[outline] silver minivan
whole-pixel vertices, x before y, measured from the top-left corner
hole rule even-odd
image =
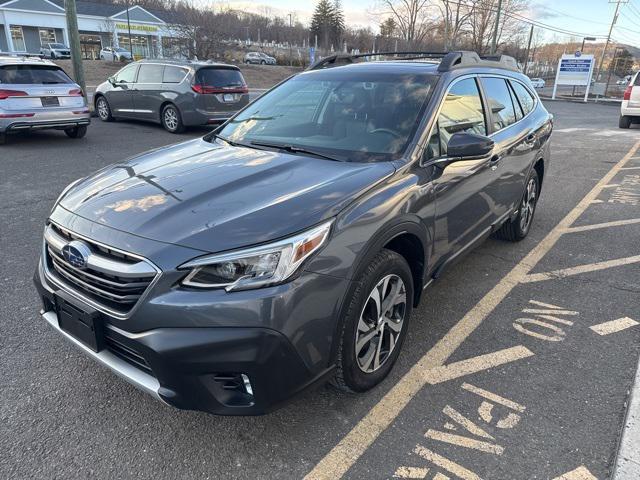
[[[111,121],[116,118],[126,118],[144,120],[162,124],[165,129],[172,133],[179,133],[189,126],[216,124],[224,122],[249,103],[249,94],[247,85],[238,67],[231,65],[202,62],[155,60],[144,60],[129,64],[97,88],[94,99],[96,112],[102,121]]]
[[[61,68],[50,61],[34,57],[7,56],[0,56],[0,144],[5,142],[7,133],[21,131],[41,129],[55,129],[62,130],[71,138],[81,138],[85,136],[90,120],[90,113],[82,90]]]

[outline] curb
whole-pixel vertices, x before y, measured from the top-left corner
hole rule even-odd
[[[630,388],[625,419],[625,423],[622,432],[611,480],[636,480],[640,479],[640,362],[639,360],[634,380]]]

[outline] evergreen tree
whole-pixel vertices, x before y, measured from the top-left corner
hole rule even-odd
[[[342,7],[341,0],[334,0],[333,7],[333,14],[332,31],[333,39],[338,47],[337,49],[340,50],[342,49],[341,39],[346,27],[345,24],[344,13]]]
[[[331,2],[331,0],[319,0],[312,17],[310,29],[312,36],[317,36],[319,45],[324,49],[328,49],[335,39],[335,13],[334,6]]]

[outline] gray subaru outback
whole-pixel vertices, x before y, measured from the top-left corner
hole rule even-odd
[[[269,91],[208,136],[152,151],[106,168],[65,188],[56,202],[45,227],[42,255],[35,276],[45,321],[89,356],[156,398],[174,407],[241,416],[268,412],[309,387],[328,380],[344,391],[363,392],[383,382],[396,362],[408,330],[412,311],[445,269],[491,234],[508,241],[524,240],[530,230],[548,163],[552,118],[511,57],[483,59],[471,52],[403,55],[393,52],[390,61],[362,62],[363,57],[329,57]]]
[[[161,124],[169,133],[180,133],[188,126],[219,124],[225,121],[249,103],[249,94],[247,85],[238,67],[231,65],[202,62],[158,60],[143,60],[127,65],[105,82],[99,85],[94,96],[95,109],[101,121],[112,121],[117,118],[126,118],[150,121]]]

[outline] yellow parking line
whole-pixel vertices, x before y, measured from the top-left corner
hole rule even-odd
[[[522,281],[524,283],[529,283],[561,278],[610,268],[627,265],[640,262],[640,255],[623,258],[599,262],[546,272],[527,275]]]
[[[554,480],[598,480],[586,467],[581,466],[573,470],[553,479]]]
[[[426,383],[425,371],[441,366],[502,301],[526,276],[530,271],[556,243],[566,228],[570,227],[598,196],[605,185],[609,183],[640,147],[640,139],[629,151],[555,227],[497,284],[421,358],[353,428],[307,475],[304,479],[337,479],[342,477],[376,439],[395,419],[410,401]]]
[[[640,223],[640,218],[635,218],[631,219],[621,220],[589,225],[574,227],[567,228],[564,233],[572,233],[588,231],[604,228],[614,227]]]
[[[607,335],[613,333],[615,333],[639,324],[640,323],[628,317],[625,317],[609,321],[596,325],[588,327],[596,333],[600,335]]]

